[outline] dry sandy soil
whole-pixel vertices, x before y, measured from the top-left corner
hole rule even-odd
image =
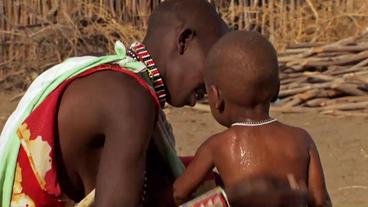
[[[328,187],[334,206],[339,207],[353,207],[368,206],[368,119],[355,117],[333,117],[313,113],[295,114],[287,114],[275,113],[273,116],[286,123],[305,128],[311,133],[318,147],[324,169]],[[214,121],[208,112],[199,111],[188,108],[177,109],[171,108],[167,108],[166,113],[173,126],[177,142],[177,149],[180,155],[192,155],[200,144],[208,137],[213,134],[224,129]],[[0,130],[8,116],[15,107],[17,102],[10,102],[9,99],[14,96],[14,93],[0,93]]]

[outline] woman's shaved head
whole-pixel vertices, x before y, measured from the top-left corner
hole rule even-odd
[[[200,39],[207,40],[202,42],[210,43],[210,48],[214,42],[228,30],[226,23],[221,19],[216,10],[208,1],[202,0],[167,0],[158,6],[153,12],[149,19],[148,25],[147,36],[155,33],[166,32],[165,30],[169,30],[173,27],[189,27],[196,31],[196,34]],[[210,38],[212,39],[205,39]]]

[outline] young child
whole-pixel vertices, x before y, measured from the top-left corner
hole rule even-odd
[[[269,116],[270,103],[278,94],[280,84],[278,76],[278,64],[276,52],[272,45],[266,39],[256,32],[249,32],[239,31],[228,33],[223,37],[211,48],[206,63],[205,79],[209,102],[212,114],[217,121],[229,129],[214,135],[200,146],[194,158],[182,176],[178,178],[174,184],[174,198],[179,205],[187,200],[196,189],[209,171],[216,167],[226,187],[234,185],[241,180],[259,176],[267,176],[284,179],[291,175],[298,181],[302,182],[307,187],[309,199],[308,206],[332,206],[326,187],[322,168],[317,149],[310,135],[302,129],[286,125]]]

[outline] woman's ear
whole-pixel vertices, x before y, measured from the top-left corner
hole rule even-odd
[[[178,50],[180,55],[184,54],[184,53],[188,46],[189,41],[192,40],[195,35],[195,32],[191,29],[188,28],[181,30],[179,34],[177,42]]]

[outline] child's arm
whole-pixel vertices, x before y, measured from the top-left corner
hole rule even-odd
[[[315,144],[311,138],[311,143],[309,151],[310,160],[309,163],[308,182],[309,206],[324,207],[330,207],[332,206],[330,198],[327,191],[324,176],[322,167],[317,148]]]
[[[196,153],[194,158],[181,176],[175,181],[174,186],[174,190],[173,194],[175,202],[178,205],[184,203],[197,188],[201,183],[209,172],[211,171],[214,166],[212,156],[211,149],[209,145],[209,140],[208,140],[200,146]]]

